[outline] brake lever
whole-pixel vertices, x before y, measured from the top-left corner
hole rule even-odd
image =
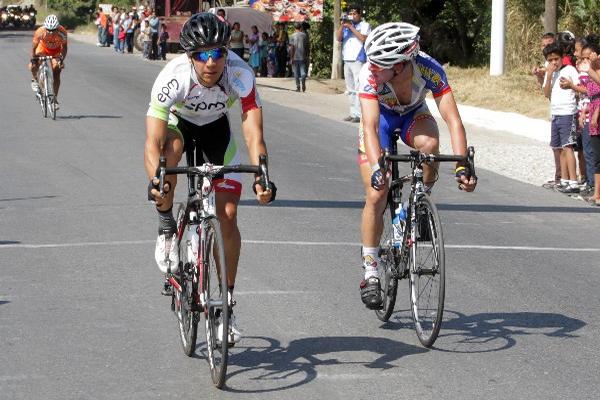
[[[267,161],[266,155],[262,154],[260,155],[259,156],[259,165],[262,179],[263,179],[265,185],[264,189],[267,190],[269,189],[269,184],[270,182],[268,174]]]
[[[159,179],[159,189],[161,197],[164,197],[165,193],[164,190],[165,176],[166,162],[166,158],[165,156],[161,156],[159,160],[159,166],[157,170],[157,174]]]
[[[477,177],[475,171],[475,166],[474,159],[475,151],[473,146],[469,146],[468,149],[468,153],[467,160],[469,167],[471,175],[477,181]]]

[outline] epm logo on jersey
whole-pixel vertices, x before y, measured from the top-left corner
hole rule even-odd
[[[446,83],[442,78],[442,75],[437,71],[432,68],[422,64],[418,64],[419,70],[424,79],[429,81],[433,83],[435,87],[439,89],[443,88]]]

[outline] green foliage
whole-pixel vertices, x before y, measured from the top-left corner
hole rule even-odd
[[[311,46],[310,57],[310,61],[312,64],[312,76],[319,78],[329,78],[331,75],[331,69],[333,46],[333,21],[332,17],[333,11],[333,4],[331,0],[324,1],[324,13],[323,21],[319,23],[311,23],[309,34]]]
[[[579,36],[586,35],[593,32],[597,32],[598,28],[598,21],[600,21],[600,2],[597,0],[565,0],[559,7],[559,30],[569,30]]]
[[[94,0],[48,0],[48,8],[55,11],[59,19],[60,23],[68,28],[73,28],[79,25],[88,23],[94,10],[96,3]]]

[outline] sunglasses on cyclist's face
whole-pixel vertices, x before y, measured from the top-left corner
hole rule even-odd
[[[216,48],[204,51],[200,51],[192,53],[192,58],[197,61],[206,63],[211,57],[214,63],[215,62],[227,55],[227,51],[225,47],[221,47]]]

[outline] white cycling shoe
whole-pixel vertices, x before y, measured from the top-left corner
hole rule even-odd
[[[175,272],[178,270],[179,262],[179,258],[176,234],[173,234],[172,237],[168,238],[164,234],[158,236],[155,249],[155,259],[161,272],[166,273],[170,264],[171,272]]]
[[[230,346],[236,344],[241,340],[242,336],[240,331],[237,325],[235,317],[233,313],[229,316],[229,334],[228,341]],[[219,317],[217,323],[218,324],[217,329],[217,342],[221,342],[218,338],[222,338],[223,328],[222,319],[223,318]]]
[[[31,88],[33,92],[37,93],[39,90],[39,85],[37,81],[33,80],[31,82]]]

